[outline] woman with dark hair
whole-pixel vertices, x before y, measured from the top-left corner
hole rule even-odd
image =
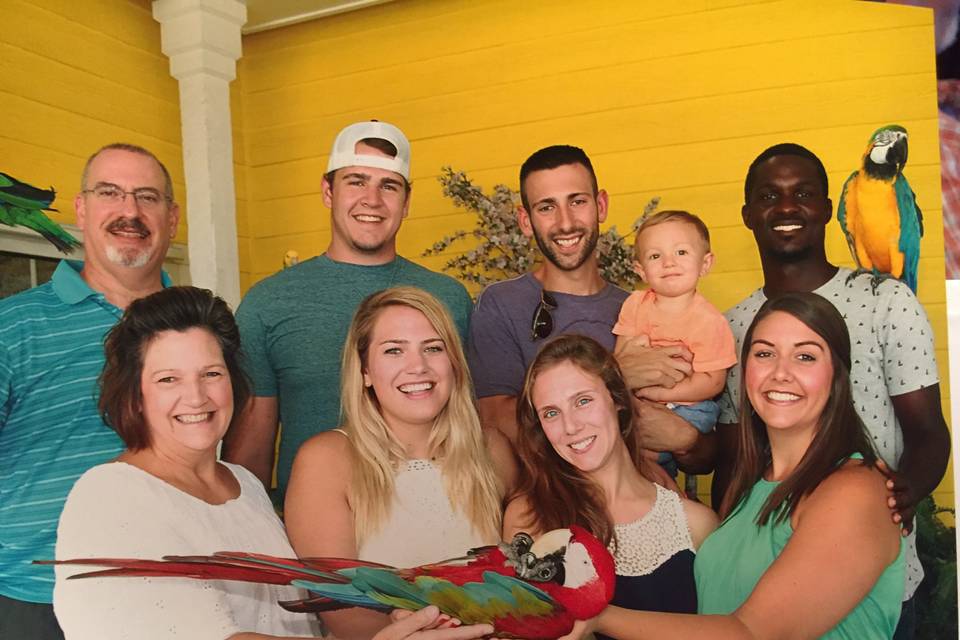
[[[249,397],[249,385],[240,366],[240,341],[237,326],[227,304],[204,289],[174,286],[133,302],[105,340],[106,362],[101,378],[100,410],[105,422],[117,431],[128,447],[115,461],[92,468],[77,481],[66,502],[58,529],[56,558],[122,557],[158,559],[166,555],[204,555],[227,550],[255,552],[284,557],[296,557],[259,479],[241,466],[217,461],[217,448],[232,420]],[[276,601],[303,598],[298,589],[241,582],[137,578],[68,580],[69,576],[89,569],[81,566],[57,565],[53,608],[67,639],[170,638],[174,637],[216,640],[314,636],[310,617],[281,609]],[[386,627],[377,640],[398,640],[435,620],[438,612],[432,609]],[[425,638],[478,637],[489,625],[460,633],[459,629],[427,631]]]
[[[885,478],[875,466],[876,457],[865,429],[852,404],[849,379],[850,343],[845,321],[830,303],[813,293],[790,293],[768,300],[758,312],[745,337],[741,363],[744,382],[736,473],[721,506],[722,525],[704,542],[695,564],[699,610],[705,616],[684,616],[632,611],[611,607],[575,633],[595,629],[620,639],[675,637],[770,638],[890,638],[897,626],[903,589],[904,555],[897,524],[892,523],[886,505]]]
[[[504,517],[504,539],[521,530],[535,534],[578,523],[608,544],[615,557],[617,580],[613,603],[629,609],[695,613],[696,595],[693,574],[694,553],[702,541],[716,526],[716,516],[710,509],[652,483],[639,472],[640,464],[656,464],[643,461],[633,435],[630,396],[616,361],[603,346],[587,336],[563,335],[545,344],[529,368],[518,403],[518,448],[524,469],[517,497],[509,504]]]

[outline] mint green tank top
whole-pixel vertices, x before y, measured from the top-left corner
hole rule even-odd
[[[698,612],[702,614],[730,614],[744,603],[761,577],[786,546],[793,532],[789,519],[777,524],[772,516],[763,527],[757,527],[756,518],[767,499],[778,483],[760,479],[739,507],[703,543],[696,556],[694,568],[698,600]],[[902,539],[899,555],[884,571],[868,595],[842,620],[822,637],[830,639],[868,640],[892,637],[900,615],[905,577],[905,545]]]

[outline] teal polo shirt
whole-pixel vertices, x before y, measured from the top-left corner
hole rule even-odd
[[[32,565],[34,559],[53,559],[58,521],[67,496],[77,478],[92,467],[115,458],[125,447],[116,433],[102,422],[97,409],[98,395],[97,379],[104,365],[103,339],[122,315],[122,310],[108,302],[103,294],[90,288],[80,275],[82,262],[61,261],[49,282],[0,301],[0,594],[10,598],[37,603],[51,603],[54,583],[53,567]],[[168,275],[162,274],[163,286],[171,286]]]

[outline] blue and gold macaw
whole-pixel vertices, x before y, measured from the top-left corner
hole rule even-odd
[[[861,168],[850,176],[844,184],[838,208],[838,221],[845,234],[852,255],[858,267],[857,273],[869,272],[873,274],[873,289],[886,277],[900,278],[916,293],[921,238],[923,234],[922,214],[917,204],[915,195],[903,173],[908,153],[907,131],[899,125],[888,125],[874,132],[864,153]]]
[[[0,223],[10,226],[23,226],[40,234],[63,253],[68,254],[80,245],[79,241],[43,213],[43,210],[56,211],[50,207],[56,195],[54,189],[44,190],[19,181],[4,173],[0,173]]]

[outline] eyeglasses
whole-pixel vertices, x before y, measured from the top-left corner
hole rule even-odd
[[[116,205],[123,203],[128,195],[132,195],[138,207],[144,210],[151,210],[159,208],[165,201],[170,203],[171,199],[153,188],[148,187],[138,188],[131,191],[126,191],[115,185],[103,184],[90,189],[83,190],[82,193],[93,193],[96,198],[105,204]]]
[[[531,341],[548,338],[554,329],[553,319],[549,311],[556,310],[557,304],[552,295],[545,290],[541,290],[540,301],[534,311],[531,328]]]

